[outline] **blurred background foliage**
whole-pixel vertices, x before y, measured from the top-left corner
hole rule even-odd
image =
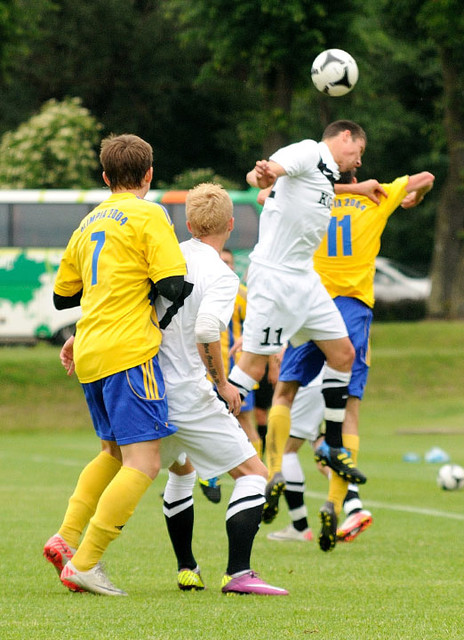
[[[464,211],[461,195],[464,165],[463,103],[464,75],[464,17],[460,0],[286,0],[155,0],[19,0],[0,0],[0,134],[1,138],[0,179],[5,187],[5,163],[12,163],[12,142],[27,122],[29,127],[47,104],[79,105],[94,124],[94,132],[76,120],[81,142],[98,157],[98,140],[110,133],[133,132],[152,143],[155,156],[155,186],[180,188],[197,175],[221,176],[221,182],[246,189],[245,174],[259,157],[267,157],[278,147],[307,137],[319,139],[325,126],[333,119],[348,118],[358,121],[368,133],[368,146],[358,178],[374,177],[385,183],[407,173],[429,170],[436,174],[436,187],[419,208],[393,216],[384,235],[382,253],[421,270],[434,272],[435,314],[448,313],[464,279],[463,241]],[[345,48],[356,58],[361,75],[355,90],[342,98],[331,98],[317,92],[309,79],[312,60],[323,48]],[[30,179],[10,174],[10,188],[31,185],[61,188],[76,184],[76,178],[47,170],[37,174],[22,155],[21,162]],[[81,186],[101,185],[98,163],[83,155]],[[71,143],[68,158],[76,155],[75,143]],[[60,162],[72,172],[73,162]]]

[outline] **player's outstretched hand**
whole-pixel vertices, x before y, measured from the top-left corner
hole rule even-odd
[[[257,184],[261,189],[265,189],[273,185],[277,177],[276,173],[271,170],[268,160],[261,160],[256,162],[255,169],[254,168]]]
[[[226,381],[225,383],[217,386],[217,390],[219,395],[226,403],[228,407],[230,413],[236,416],[240,413],[241,409],[242,400],[239,392],[237,387]]]
[[[66,370],[68,377],[74,373],[75,367],[73,356],[73,347],[75,336],[71,336],[64,344],[60,352],[60,360],[63,366]]]
[[[401,203],[401,207],[405,209],[413,208],[414,207],[422,201],[423,197],[423,196],[419,198],[418,199],[416,191],[414,191],[407,194]]]
[[[349,186],[352,193],[366,196],[367,197],[376,204],[380,203],[380,196],[388,197],[387,193],[383,187],[377,180],[373,179],[369,179],[358,183],[350,184]]]

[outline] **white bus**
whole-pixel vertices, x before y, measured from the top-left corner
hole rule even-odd
[[[109,191],[105,189],[83,190],[0,190],[0,342],[34,342],[42,338],[61,343],[71,334],[80,315],[80,308],[57,311],[53,305],[53,284],[63,251],[72,233],[85,215],[108,196]],[[248,253],[257,240],[260,207],[256,202],[256,190],[229,192],[234,203],[235,227],[228,245],[235,253],[239,272],[246,268]],[[168,211],[174,223],[179,242],[189,237],[185,224],[185,201],[186,191],[163,191],[151,190],[145,198],[162,204]]]

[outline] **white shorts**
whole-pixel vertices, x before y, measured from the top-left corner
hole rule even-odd
[[[248,279],[247,309],[243,333],[243,350],[253,353],[266,355],[278,353],[287,341],[291,341],[292,345],[297,346],[311,340],[331,340],[347,337],[348,333],[340,312],[322,284],[319,276],[314,270],[308,273],[286,272],[252,262],[249,268]]]
[[[321,384],[322,380],[322,374],[305,387],[300,387],[294,400],[291,411],[291,428],[290,435],[294,437],[307,440],[312,443],[318,438],[320,431],[320,426],[323,419],[325,406],[323,397]]]
[[[163,439],[161,446],[161,463],[163,468],[168,467],[186,453],[200,477],[207,479],[219,476],[229,471],[255,455],[256,451],[235,417],[229,413],[223,402],[219,400],[210,382],[205,379],[200,382],[186,383],[171,387],[167,385],[169,414],[169,422],[178,428],[177,433]],[[183,410],[179,404],[176,410],[171,411],[170,397],[184,398],[195,397],[195,403],[188,408],[185,404]]]

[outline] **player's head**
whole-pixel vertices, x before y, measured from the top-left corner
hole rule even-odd
[[[230,267],[230,269],[234,270],[234,258],[233,254],[231,250],[227,248],[223,248],[223,249],[220,254],[221,259]]]
[[[341,171],[340,176],[336,183],[341,184],[352,184],[357,182],[356,174],[356,170],[355,168],[348,171],[342,172]]]
[[[219,184],[207,183],[202,183],[189,191],[186,200],[186,211],[187,225],[193,236],[200,238],[207,236],[220,235],[230,232],[233,228],[233,205],[230,197],[226,190]]]
[[[341,172],[345,172],[357,167],[361,166],[361,158],[364,152],[367,142],[367,137],[361,126],[354,122],[349,120],[339,120],[333,122],[327,126],[323,134],[322,140],[327,144]]]
[[[137,189],[145,185],[147,180],[151,181],[152,174],[153,152],[151,145],[136,135],[128,134],[110,136],[104,139],[101,144],[100,159],[104,173],[104,180],[112,190]]]

